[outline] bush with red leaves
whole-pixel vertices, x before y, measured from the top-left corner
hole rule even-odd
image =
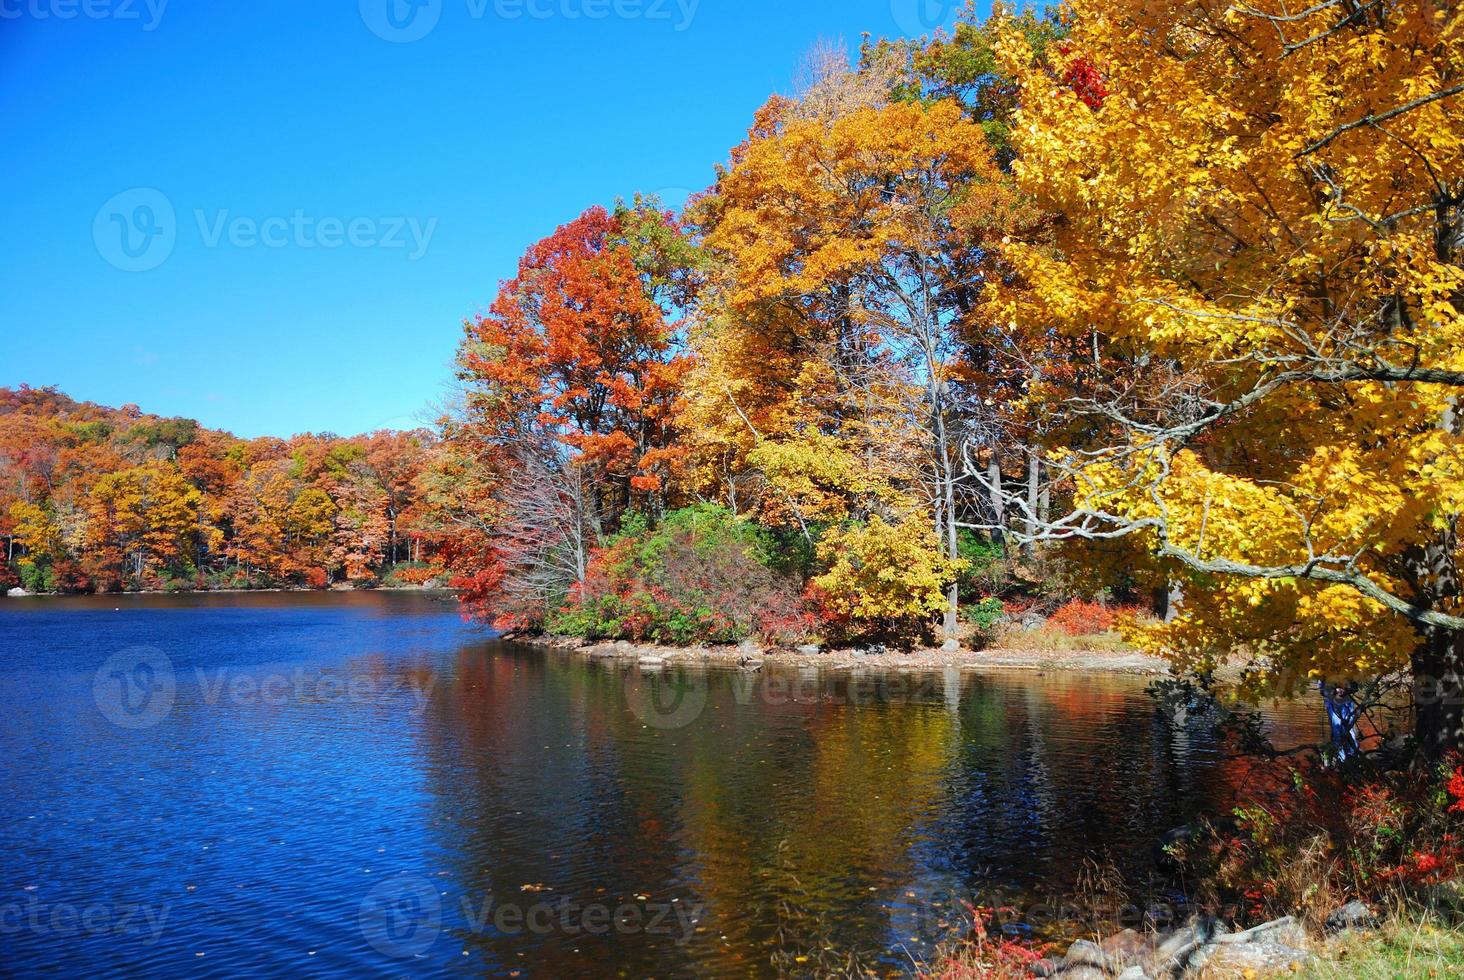
[[[1110,632],[1123,610],[1097,602],[1078,599],[1068,602],[1056,610],[1049,619],[1049,624],[1052,628],[1059,629],[1071,636],[1090,636]]]

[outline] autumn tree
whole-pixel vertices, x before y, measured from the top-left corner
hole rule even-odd
[[[1062,221],[1049,243],[1013,239],[1003,251],[1031,289],[1006,291],[989,309],[994,321],[1039,325],[1119,351],[1129,369],[1069,406],[1108,437],[1101,449],[1051,454],[1052,473],[1076,495],[1072,510],[1037,523],[1035,538],[1137,537],[1188,581],[1179,618],[1147,638],[1186,667],[1207,668],[1231,652],[1247,657],[1252,689],[1293,690],[1308,677],[1370,675],[1410,667],[1417,683],[1417,733],[1430,753],[1458,747],[1464,737],[1464,617],[1460,616],[1457,526],[1464,489],[1457,395],[1464,378],[1464,102],[1464,16],[1452,4],[1324,1],[1299,10],[1264,2],[1239,6],[1076,0],[1064,45],[1042,58],[1014,30],[1003,50],[1004,65],[1021,86],[1012,142],[1019,187]]]
[[[491,604],[493,594],[519,590],[503,584],[519,571],[537,580],[539,570],[518,565],[540,550],[508,541],[521,530],[510,514],[551,513],[570,506],[575,536],[590,541],[616,526],[629,508],[663,509],[679,460],[675,408],[687,363],[677,321],[692,288],[693,252],[674,218],[652,201],[637,200],[612,212],[595,206],[527,250],[515,278],[503,283],[488,313],[468,323],[457,361],[465,398],[460,413],[447,423],[454,451],[466,457],[459,466],[479,472],[473,482],[484,489],[484,499],[468,501],[455,520],[478,525],[479,544],[470,555],[458,550],[457,572],[480,604]],[[537,473],[534,489],[544,499],[531,503],[521,476]]]
[[[718,181],[706,236],[707,247],[722,260],[724,315],[704,334],[709,366],[697,383],[723,418],[743,421],[756,444],[748,457],[806,522],[812,497],[798,483],[853,498],[853,516],[906,495],[916,501],[914,512],[886,516],[922,521],[948,560],[956,557],[960,464],[955,412],[958,350],[957,325],[982,277],[982,253],[972,249],[955,216],[996,182],[997,170],[979,129],[954,100],[893,101],[886,82],[872,89],[860,84],[868,73],[844,68],[822,73],[800,102],[776,99],[763,109],[750,136]],[[955,633],[958,594],[952,578],[944,606],[946,631]],[[775,387],[757,376],[776,369],[784,375]],[[828,516],[828,507],[813,506],[812,517]],[[869,466],[871,449],[885,458]],[[860,482],[873,491],[858,500]]]

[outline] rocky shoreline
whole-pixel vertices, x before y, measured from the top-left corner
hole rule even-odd
[[[654,667],[672,665],[757,669],[764,666],[842,670],[869,669],[919,673],[950,669],[969,670],[1002,669],[1077,672],[1103,672],[1142,676],[1159,676],[1169,672],[1165,660],[1134,652],[1028,650],[997,648],[983,650],[932,648],[904,651],[874,647],[831,649],[813,646],[767,649],[747,642],[739,646],[700,646],[676,647],[620,641],[586,641],[581,638],[549,635],[511,638],[512,642],[593,659],[616,659]]]
[[[1253,977],[1295,971],[1315,959],[1311,939],[1295,917],[1287,917],[1240,932],[1233,932],[1219,919],[1198,916],[1182,927],[1168,933],[1143,935],[1129,928],[1098,943],[1087,940],[1075,941],[1061,960],[1043,959],[1031,966],[1032,976],[1079,980],[1160,980],[1164,978],[1217,977]]]
[[[1313,938],[1297,918],[1289,916],[1235,933],[1221,919],[1198,915],[1176,930],[1145,935],[1128,928],[1099,942],[1078,939],[1061,959],[1041,959],[1030,966],[1032,976],[1079,980],[1186,980],[1190,978],[1252,978],[1295,973],[1325,954],[1326,941]],[[1377,927],[1378,921],[1370,907],[1355,900],[1333,912],[1326,921],[1326,935],[1331,938]]]

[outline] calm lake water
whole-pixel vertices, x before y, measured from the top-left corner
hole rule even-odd
[[[1112,862],[1138,893],[1154,888],[1158,836],[1203,811],[1225,808],[1245,778],[1208,739],[1159,721],[1140,679],[1099,676],[949,673],[926,676],[672,671],[590,661],[500,643],[462,624],[450,600],[403,593],[34,599],[1,601],[0,957],[7,972],[82,975],[750,976],[817,972],[851,964],[897,974],[950,931],[958,904],[1062,903],[1085,856]],[[1289,734],[1313,734],[1312,709],[1290,708],[1276,717]]]

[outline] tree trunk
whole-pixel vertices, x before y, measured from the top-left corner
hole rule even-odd
[[[1035,556],[1036,547],[1034,539],[1038,531],[1038,515],[1040,504],[1040,482],[1041,462],[1034,449],[1029,456],[1027,482],[1027,503],[1028,517],[1026,521],[1026,529],[1029,540],[1023,545],[1023,553],[1029,561]]]
[[[1433,628],[1421,639],[1412,657],[1415,734],[1418,745],[1428,759],[1438,760],[1464,746],[1464,633]]]
[[[1412,659],[1415,738],[1424,755],[1435,760],[1464,747],[1464,634],[1435,627],[1423,629]],[[1434,540],[1407,559],[1407,571],[1420,605],[1435,608],[1442,602],[1456,598],[1461,594],[1460,575],[1456,558],[1459,541],[1454,527],[1459,515],[1447,515],[1447,528],[1435,536]],[[1464,236],[1464,198],[1440,192],[1435,199],[1435,248],[1437,261],[1457,266],[1456,250]],[[1457,439],[1464,431],[1464,415],[1452,399],[1440,426]]]
[[[959,536],[955,503],[955,465],[950,450],[942,393],[938,387],[932,387],[932,397],[939,457],[937,473],[940,484],[939,490],[940,496],[936,509],[938,517],[936,528],[937,534],[944,534],[943,546],[949,559],[959,558]],[[943,628],[946,639],[955,639],[959,631],[959,583],[953,580],[948,586]],[[943,517],[944,525],[939,522]]]
[[[993,510],[993,527],[992,535],[994,543],[1004,547],[1005,543],[1005,512],[1000,464],[994,447],[988,465],[988,477],[990,504]]]

